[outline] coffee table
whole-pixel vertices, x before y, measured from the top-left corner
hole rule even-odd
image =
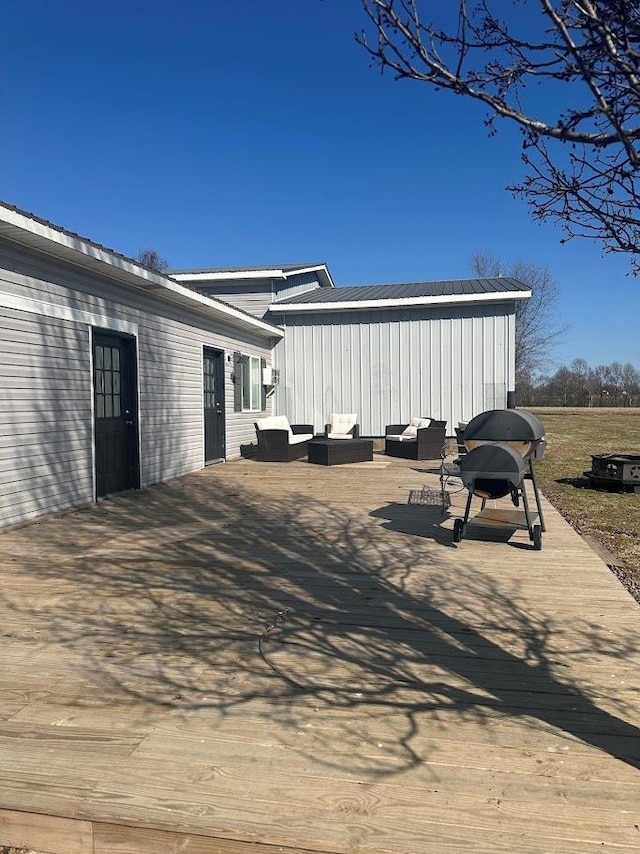
[[[308,462],[327,466],[358,462],[373,461],[373,440],[367,439],[334,439],[319,438],[308,441]]]

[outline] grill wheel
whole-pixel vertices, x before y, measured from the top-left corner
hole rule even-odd
[[[534,525],[532,531],[532,539],[535,550],[542,550],[542,531],[540,525]]]

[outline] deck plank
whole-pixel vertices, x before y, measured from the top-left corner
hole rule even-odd
[[[533,551],[525,530],[508,538],[472,534],[456,547],[450,533],[465,496],[456,493],[451,510],[407,503],[409,490],[438,484],[433,464],[379,459],[372,464],[325,468],[298,462],[285,465],[238,461],[0,535],[0,832],[24,818],[23,840],[35,839],[48,821],[77,834],[72,854],[148,854],[165,849],[223,853],[412,854],[418,851],[585,854],[606,849],[637,851],[640,847],[640,719],[638,708],[640,609],[598,556],[547,503],[543,551]],[[52,854],[69,854],[54,833]]]

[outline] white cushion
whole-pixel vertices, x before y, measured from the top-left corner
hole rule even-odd
[[[271,416],[261,419],[256,422],[258,428],[262,430],[272,430],[279,429],[289,431],[290,437],[293,435],[287,416]]]
[[[348,434],[357,422],[357,414],[350,413],[352,414],[332,414],[330,420],[330,432],[338,434]]]
[[[388,440],[397,441],[416,441],[415,437],[407,436],[403,434],[387,434],[385,438]]]
[[[431,418],[412,417],[410,424],[403,431],[402,435],[409,438],[417,438],[417,429],[429,427],[431,423]]]
[[[351,440],[355,437],[350,433],[345,433],[329,432],[326,438],[333,439],[338,439]]]
[[[298,444],[302,442],[308,441],[313,438],[313,434],[292,434],[289,438],[289,444]]]

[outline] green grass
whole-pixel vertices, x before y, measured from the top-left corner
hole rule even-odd
[[[607,491],[592,489],[582,473],[591,469],[591,455],[601,453],[640,453],[640,408],[625,409],[531,408],[545,426],[547,445],[544,458],[536,464],[536,475],[542,492],[571,524],[579,532],[598,541],[615,556],[617,565],[624,571],[617,572],[621,580],[637,598],[640,590],[640,494]]]

